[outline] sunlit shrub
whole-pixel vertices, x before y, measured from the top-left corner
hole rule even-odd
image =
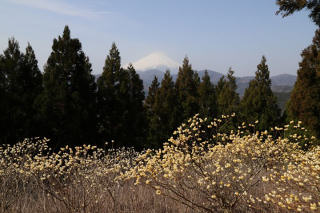
[[[320,149],[315,138],[302,126],[301,122],[296,123],[292,122],[284,127],[273,127],[269,131],[257,132],[255,126],[258,121],[253,124],[242,123],[238,128],[230,127],[236,114],[213,119],[201,118],[197,115],[178,128],[164,145],[162,149],[137,152],[133,149],[101,149],[87,144],[80,147],[63,147],[56,153],[48,147],[49,139],[27,139],[13,146],[7,145],[0,146],[0,212],[149,212],[153,210],[166,212],[320,212]]]
[[[319,139],[317,139],[313,136],[312,132],[307,129],[303,126],[301,121],[296,122],[292,121],[290,123],[284,126],[284,130],[283,135],[284,133],[284,137],[289,138],[290,141],[295,143],[299,144],[300,148],[304,150],[307,150],[313,147],[314,146],[319,145],[320,143]]]
[[[39,140],[33,140],[27,139],[22,142],[12,146],[7,145],[0,148],[0,181],[2,190],[0,194],[0,201],[1,213],[11,208],[15,208],[16,202],[26,196],[33,201],[41,200],[48,203],[58,203],[62,204],[63,208],[54,210],[57,211],[72,212],[91,211],[100,212],[98,206],[103,206],[104,202],[109,198],[115,206],[115,195],[119,182],[114,181],[115,177],[124,172],[134,165],[134,159],[137,154],[133,149],[103,150],[94,146],[86,145],[79,147],[71,148],[67,146],[60,149],[58,153],[53,152],[48,148],[47,139]],[[45,205],[43,211],[49,211],[46,206]],[[113,207],[109,203],[108,207]]]
[[[284,128],[275,127],[272,132],[259,132],[251,133],[254,128],[254,124],[242,124],[237,131],[229,134],[219,132],[219,126],[223,124],[223,120],[226,116],[208,123],[206,119],[201,119],[197,115],[175,131],[175,137],[170,138],[163,148],[154,152],[150,150],[138,157],[139,164],[126,174],[124,178],[134,178],[137,184],[143,184],[154,188],[156,194],[169,197],[185,204],[198,211],[215,212],[225,211],[242,212],[299,211],[305,212],[312,211],[319,211],[320,199],[319,185],[320,163],[319,147],[314,148],[307,152],[303,151],[293,137],[282,138]]]

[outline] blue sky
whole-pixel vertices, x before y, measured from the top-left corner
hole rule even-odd
[[[88,55],[93,66],[93,73],[101,73],[104,62],[112,43],[116,42],[120,51],[123,65],[136,61],[153,52],[161,52],[180,63],[187,54],[195,70],[209,69],[225,73],[231,65],[237,76],[253,75],[262,55],[266,56],[272,76],[283,73],[296,74],[301,51],[311,43],[316,27],[308,17],[307,11],[302,11],[284,19],[280,16],[275,15],[277,8],[275,1],[265,0],[197,0],[65,0],[0,0],[0,17],[1,21],[0,34],[0,49],[4,50],[7,46],[8,38],[14,36],[19,42],[22,49],[30,42],[36,53],[41,70],[51,51],[52,40],[61,34],[65,25],[69,25],[72,37],[79,38],[82,43],[84,52]]]

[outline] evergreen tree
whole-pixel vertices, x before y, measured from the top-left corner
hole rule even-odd
[[[145,100],[145,104],[144,105],[148,114],[148,112],[153,110],[153,107],[155,103],[156,97],[156,95],[159,89],[160,85],[157,77],[155,75],[154,78],[148,90],[148,95]]]
[[[199,99],[200,115],[202,115],[204,117],[212,118],[217,116],[217,106],[216,93],[214,85],[211,83],[210,78],[207,71],[205,71],[205,75],[203,76],[202,81],[199,86],[198,91],[199,95]]]
[[[98,107],[99,127],[99,131],[101,135],[103,140],[109,142],[116,139],[116,130],[120,128],[121,130],[121,125],[119,128],[120,120],[119,110],[120,105],[119,100],[116,93],[116,82],[120,72],[122,72],[121,67],[121,61],[120,54],[114,42],[105,61],[102,75],[99,77],[97,82],[98,90],[97,94],[98,96]]]
[[[271,81],[269,76],[270,74],[268,67],[266,63],[266,59],[263,55],[261,62],[257,67],[257,70],[255,74],[255,79],[251,80],[248,87],[245,91],[243,99],[241,101],[241,109],[243,117],[249,122],[247,123],[252,123],[257,120],[260,122],[255,126],[259,130],[265,130],[269,128],[274,126],[279,120],[280,114],[280,109],[277,104],[277,98],[273,93],[271,89]]]
[[[13,86],[16,82],[16,76],[19,71],[23,56],[20,50],[18,42],[14,38],[10,38],[8,42],[8,47],[0,58],[1,84],[1,113],[0,126],[2,131],[1,138],[1,143],[8,143],[12,144],[16,142],[22,136],[22,132],[21,126],[17,127],[17,119],[19,116],[21,110],[18,110],[14,105],[15,98],[12,96],[13,90]]]
[[[302,52],[302,60],[299,65],[297,81],[296,82],[289,101],[287,108],[289,119],[301,120],[303,123],[319,137],[320,137],[320,67],[320,31],[319,29],[315,32],[315,36],[313,39],[313,43]]]
[[[279,9],[276,13],[276,14],[280,14],[284,17],[285,17],[292,14],[297,11],[301,11],[301,10],[306,8],[306,9],[310,10],[310,12],[309,16],[312,20],[313,22],[319,26],[320,26],[320,1],[318,0],[277,0],[276,2],[279,7]]]
[[[34,51],[29,43],[26,49],[26,53],[24,54],[22,63],[20,68],[21,70],[17,76],[17,81],[15,86],[15,90],[16,98],[20,102],[20,106],[19,106],[22,110],[23,116],[19,118],[19,122],[23,121],[23,138],[27,137],[42,136],[42,133],[38,130],[40,130],[40,121],[37,116],[38,110],[35,105],[36,98],[40,95],[43,89],[42,82],[42,74],[38,67],[38,62],[35,55]]]
[[[148,91],[148,95],[145,100],[144,105],[146,112],[147,118],[148,128],[147,136],[148,146],[155,148],[158,148],[162,137],[161,136],[161,132],[159,131],[161,127],[161,126],[160,118],[157,112],[157,110],[160,108],[156,105],[160,102],[157,100],[159,96],[158,94],[160,85],[156,76],[154,76],[154,78],[150,86]]]
[[[223,76],[219,81],[217,87],[217,96],[218,114],[221,115],[229,115],[233,113],[237,113],[238,112],[238,108],[240,101],[239,95],[236,91],[237,87],[236,82],[236,78],[233,76],[234,72],[230,67],[229,72],[228,70],[227,81]]]
[[[225,86],[225,85],[227,82],[225,78],[225,76],[222,76],[219,80],[216,86],[215,87],[216,95],[218,99],[219,95]]]
[[[175,129],[180,125],[178,118],[179,114],[177,106],[178,106],[177,96],[174,83],[171,76],[169,71],[165,72],[164,77],[161,82],[161,86],[158,93],[157,94],[155,110],[156,110],[156,113],[159,117],[160,123],[160,127],[158,131],[162,132],[161,133],[161,137],[159,142],[158,140],[159,145],[162,146],[162,143],[166,141],[172,134]]]
[[[128,146],[132,146],[136,147],[141,148],[146,145],[143,143],[146,142],[146,118],[146,113],[143,104],[144,99],[145,99],[143,83],[139,76],[136,72],[131,63],[125,71],[128,73],[129,79],[129,98],[124,100],[127,100],[126,107],[128,110],[128,115],[126,119],[125,124],[127,125],[123,132],[128,134],[122,134],[126,136],[126,138],[123,138],[127,141],[126,144]]]
[[[3,118],[4,120],[5,114],[3,113],[6,113],[5,106],[7,102],[7,75],[5,71],[4,62],[4,57],[1,53],[0,55],[0,99],[2,103],[0,106],[0,115],[1,113],[0,120],[0,128],[2,127],[2,123],[4,124],[2,121]]]
[[[178,103],[176,91],[174,82],[170,73],[170,71],[166,71],[163,78],[161,82],[161,88],[159,85],[157,77],[155,77],[149,89],[149,93],[146,99],[145,104],[148,114],[148,121],[149,125],[148,132],[148,140],[151,147],[156,148],[160,148],[165,141],[172,135],[172,132],[181,124],[178,120]]]
[[[97,125],[96,120],[96,86],[94,76],[90,73],[92,72],[91,65],[88,58],[82,50],[80,40],[71,38],[68,26],[65,26],[63,34],[53,41],[52,50],[44,70],[44,90],[37,101],[43,119],[43,124],[46,136],[50,138],[56,147],[67,145],[96,144],[96,129]]]
[[[1,113],[2,115],[0,121],[3,128],[2,143],[14,143],[27,137],[39,136],[40,134],[38,130],[39,125],[36,119],[36,109],[34,106],[35,99],[40,93],[42,89],[42,75],[38,67],[36,58],[32,48],[29,43],[24,54],[20,52],[18,42],[13,38],[8,41],[8,46],[0,60],[1,84],[1,98],[2,102]]]
[[[198,74],[193,71],[192,68],[191,64],[189,64],[189,60],[186,56],[183,61],[183,65],[179,69],[178,75],[175,86],[176,87],[179,104],[180,109],[178,110],[180,111],[178,121],[181,122],[193,116],[197,113],[199,113],[198,88],[200,81]]]
[[[113,43],[105,62],[102,75],[98,80],[98,102],[99,108],[98,112],[99,118],[99,126],[101,135],[104,141],[115,141],[115,146],[119,147],[126,146],[142,147],[146,132],[146,118],[143,103],[144,98],[143,83],[131,64],[127,69],[121,69],[121,59],[119,51],[114,43]]]

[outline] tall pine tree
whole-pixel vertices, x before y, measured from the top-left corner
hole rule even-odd
[[[42,133],[38,130],[40,130],[40,121],[37,116],[38,110],[35,105],[36,98],[40,95],[43,89],[42,82],[42,74],[38,67],[38,62],[35,55],[34,51],[29,43],[25,50],[26,51],[23,57],[21,68],[20,66],[21,71],[17,77],[16,90],[17,99],[20,100],[20,106],[23,110],[23,118],[20,118],[20,122],[24,119],[23,129],[24,133],[23,137],[27,137],[42,136]]]
[[[152,109],[154,105],[156,99],[156,95],[159,89],[160,85],[160,84],[157,77],[155,75],[154,78],[148,90],[148,94],[145,100],[145,101],[144,105],[147,111],[147,114],[150,111],[154,110]]]
[[[217,85],[215,87],[217,99],[219,96],[219,95],[225,86],[225,85],[227,82],[225,78],[225,76],[222,76],[218,81]]]
[[[129,89],[128,91],[129,93],[126,105],[126,107],[128,110],[128,116],[124,119],[127,126],[124,130],[124,132],[127,132],[125,140],[127,141],[126,146],[133,146],[139,148],[141,148],[146,145],[146,125],[147,127],[146,113],[143,104],[144,99],[145,99],[143,83],[139,76],[132,65],[131,63],[125,71],[128,73],[129,81],[129,86],[128,84]]]
[[[289,119],[301,120],[303,123],[319,137],[320,137],[320,30],[318,29],[315,33],[312,44],[304,50],[301,55],[302,56],[302,60],[299,65],[297,81],[296,82],[289,101],[287,108]]]
[[[149,88],[148,93],[148,94],[145,100],[144,105],[146,111],[148,127],[147,128],[147,137],[148,145],[149,147],[158,148],[162,137],[160,132],[159,129],[161,128],[161,124],[159,114],[158,116],[157,110],[160,108],[156,105],[160,102],[156,99],[158,99],[159,95],[158,96],[160,85],[158,79],[155,75],[154,78]]]
[[[183,61],[183,65],[179,69],[178,75],[175,86],[177,91],[178,98],[180,110],[178,121],[181,122],[193,116],[197,113],[199,113],[198,88],[200,81],[199,77],[197,73],[193,71],[191,64],[189,64],[189,60],[186,56]]]
[[[18,124],[18,119],[21,115],[21,111],[20,107],[15,106],[17,100],[14,94],[14,86],[12,86],[16,84],[16,77],[18,72],[20,72],[20,66],[22,63],[23,58],[23,54],[20,52],[20,48],[18,42],[14,38],[10,38],[8,42],[8,46],[1,57],[0,65],[1,77],[1,119],[1,123],[0,125],[2,130],[1,139],[1,143],[8,143],[12,144],[16,142],[22,137],[22,129],[20,124]]]
[[[117,129],[120,122],[119,117],[119,112],[117,110],[119,106],[118,99],[116,95],[116,91],[115,84],[117,80],[118,73],[122,71],[121,68],[121,61],[120,54],[115,44],[113,43],[105,62],[102,75],[98,78],[97,82],[98,90],[97,94],[98,98],[98,111],[99,131],[103,140],[110,142],[115,139],[116,134],[115,130]]]
[[[239,95],[236,91],[237,87],[236,83],[236,79],[233,75],[234,71],[230,68],[227,75],[227,79],[223,78],[225,77],[220,78],[220,79],[217,86],[217,96],[218,114],[221,115],[229,115],[233,113],[237,113],[239,109],[239,105],[240,101]]]
[[[159,117],[160,123],[160,127],[158,131],[162,132],[161,133],[161,137],[159,143],[160,146],[162,146],[162,143],[166,141],[172,134],[172,133],[180,124],[178,118],[179,114],[177,105],[178,106],[179,104],[177,100],[177,96],[175,86],[171,75],[169,71],[165,72],[164,77],[161,82],[161,86],[157,95],[156,102],[156,113]]]
[[[265,130],[269,128],[274,126],[279,120],[281,110],[280,109],[277,104],[277,98],[273,93],[271,89],[271,81],[269,76],[270,74],[268,67],[266,63],[266,59],[263,55],[261,62],[257,67],[257,70],[255,74],[255,79],[251,80],[248,87],[245,91],[243,99],[241,101],[241,109],[243,117],[250,123],[254,123],[257,119],[260,122],[255,126],[259,130]]]
[[[97,142],[96,137],[96,131],[97,127],[96,118],[96,86],[94,76],[90,73],[92,72],[91,65],[88,58],[82,50],[80,40],[71,38],[68,26],[65,26],[63,34],[53,41],[52,50],[44,70],[44,90],[38,100],[38,104],[41,112],[41,117],[43,118],[44,134],[51,139],[54,146],[57,147],[68,144],[69,145],[94,144]]]
[[[20,52],[18,42],[13,38],[8,41],[8,48],[4,51],[4,55],[0,57],[1,87],[1,98],[2,102],[1,111],[1,126],[3,126],[3,135],[1,138],[2,143],[14,143],[27,137],[41,136],[39,129],[39,124],[36,118],[36,110],[34,103],[37,96],[41,93],[42,87],[42,75],[38,67],[36,58],[33,50],[30,44],[28,44],[25,54]]]
[[[145,104],[148,114],[148,123],[149,121],[148,130],[148,139],[150,146],[154,148],[158,148],[162,147],[163,142],[167,141],[167,139],[171,136],[173,131],[180,125],[180,123],[177,118],[179,117],[178,107],[179,103],[177,99],[177,95],[174,82],[170,73],[170,71],[166,71],[162,80],[160,88],[158,81],[156,76],[149,88],[149,93],[146,99]]]
[[[99,128],[103,140],[108,142],[115,141],[115,146],[118,147],[127,146],[142,147],[143,145],[146,132],[146,119],[143,104],[144,96],[143,87],[143,83],[133,66],[131,65],[126,69],[121,68],[121,59],[119,51],[114,42],[113,43],[105,62],[102,75],[98,80],[98,104]]]
[[[203,117],[212,118],[217,116],[217,104],[215,86],[211,83],[210,78],[210,76],[209,76],[207,71],[205,71],[205,75],[203,77],[198,89],[199,97],[199,101],[200,113]]]

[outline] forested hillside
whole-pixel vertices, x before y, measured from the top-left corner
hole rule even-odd
[[[320,0],[276,0],[277,13],[285,17],[302,10],[308,13],[311,20],[317,27],[311,44],[303,49],[296,76],[287,74],[272,76],[274,59],[280,58],[281,50],[273,56],[258,55],[254,76],[236,77],[238,70],[230,66],[225,75],[211,70],[195,70],[191,61],[186,55],[179,64],[160,52],[124,66],[118,44],[110,42],[104,53],[104,64],[97,76],[93,74],[93,65],[87,54],[88,47],[82,45],[81,41],[73,36],[69,27],[65,25],[62,34],[53,39],[49,56],[42,72],[39,68],[37,54],[29,42],[24,51],[17,40],[10,37],[0,59],[0,212],[18,212],[31,213],[38,212],[87,213],[115,212],[240,213],[252,213],[271,212],[279,213],[320,212]],[[226,21],[233,26],[229,34],[218,33],[214,27],[214,36],[222,36],[226,43],[212,45],[223,49],[216,52],[215,58],[223,54],[230,61],[242,62],[238,56],[247,52],[236,50],[236,44],[226,38],[239,37],[245,49],[254,37],[240,37],[239,30],[251,30],[243,27],[237,11],[249,7],[253,13],[246,16],[250,23],[256,22],[265,29],[266,22],[261,23],[264,10],[257,14],[252,0],[248,3],[233,1],[231,6],[224,1],[214,1],[214,7],[224,4],[228,10],[216,12],[227,15],[226,20],[218,19],[220,29]],[[201,45],[191,32],[206,28],[205,23],[192,20],[197,25],[192,25],[184,19],[199,15],[208,20],[202,4],[192,2],[191,14],[184,6],[192,1],[175,5],[171,0],[166,10],[163,31],[169,38],[173,37],[171,22],[184,23],[176,26],[180,30],[186,28],[189,32],[176,39],[189,49],[188,38],[196,44],[195,52],[204,52],[208,60],[214,59],[207,48],[210,44]],[[114,16],[113,12],[78,10],[69,6],[67,2],[43,1],[13,1],[17,4],[62,14],[78,21],[80,16],[97,20],[100,14]],[[121,38],[126,31],[132,39],[137,39],[133,32],[137,20],[125,19],[131,25],[125,32],[121,13],[116,15],[117,19],[103,19],[109,24],[106,30],[99,24],[99,31],[90,32],[96,37],[105,31],[110,32],[120,26]],[[286,50],[292,39],[277,32],[280,28],[272,25],[272,32],[263,32],[257,41],[271,48],[286,42]],[[3,27],[14,19],[27,26],[30,17],[18,18],[22,8],[14,7],[16,13],[3,22]],[[301,21],[294,21],[290,24],[299,30],[299,36],[294,42],[300,41]],[[162,36],[147,27],[149,43],[150,35],[158,39]],[[276,34],[278,41],[273,44],[266,42],[270,34]],[[153,8],[162,5],[165,1],[147,1]],[[143,49],[146,44],[137,42],[136,46],[128,46]],[[142,7],[142,3],[127,1],[132,6]],[[152,21],[138,23],[139,30]],[[136,13],[137,8],[130,7],[126,12]],[[171,13],[179,16],[180,20],[169,18]],[[108,1],[108,7],[114,6],[116,2]],[[265,9],[266,1],[262,1],[258,3]],[[211,36],[202,34],[201,41]],[[31,24],[36,26],[45,19]],[[234,55],[230,52],[230,47],[236,51]],[[99,10],[104,1],[99,1]],[[36,28],[27,28],[38,33]],[[149,16],[155,16],[151,9]],[[170,40],[169,46],[176,42]],[[84,4],[84,0],[76,4]],[[110,24],[110,20],[118,26]],[[124,38],[123,43],[129,45]]]
[[[253,122],[252,116],[259,113],[260,117],[254,117],[262,123],[270,119],[262,129],[267,129],[274,125],[285,122],[286,116],[280,116],[285,110],[296,77],[291,75],[281,75],[271,77],[264,56],[265,78],[268,83],[263,86],[262,81],[258,80],[260,73],[258,64],[255,77],[235,77],[235,72],[230,69],[227,75],[212,71],[197,71],[193,69],[191,63],[186,56],[177,74],[171,74],[169,70],[165,73],[159,70],[149,70],[138,73],[131,64],[126,68],[122,67],[120,52],[114,43],[106,57],[105,65],[101,75],[92,75],[91,63],[83,51],[79,39],[71,37],[70,29],[66,26],[61,36],[53,40],[52,51],[48,59],[43,74],[39,70],[35,53],[29,43],[25,53],[20,52],[19,43],[13,38],[9,40],[7,48],[1,56],[0,65],[1,70],[2,115],[1,122],[4,132],[1,137],[1,143],[13,144],[25,138],[40,137],[50,137],[52,147],[56,148],[66,145],[79,145],[87,143],[105,146],[106,142],[116,147],[129,147],[133,146],[140,149],[151,147],[161,147],[162,143],[168,139],[175,128],[189,118],[198,113],[209,118],[236,113],[238,121],[232,121],[228,128],[234,128],[240,122]],[[272,98],[272,105],[267,101],[270,94]],[[262,109],[252,108],[261,105]],[[272,111],[274,107],[280,110]]]

